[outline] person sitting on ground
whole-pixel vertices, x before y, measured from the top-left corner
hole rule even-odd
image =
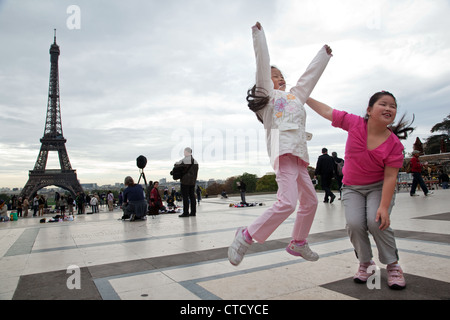
[[[9,221],[9,218],[7,212],[7,206],[4,200],[0,200],[0,221]]]
[[[442,171],[441,170],[439,177],[439,184],[440,182],[443,189],[448,189],[449,187],[449,178],[448,174]]]
[[[158,186],[159,186],[159,182],[154,182],[153,188],[152,189],[150,193],[150,214],[153,215],[158,215],[160,210],[165,210],[165,209],[162,203],[162,199],[159,193]]]
[[[141,219],[145,217],[147,213],[147,203],[145,200],[144,191],[141,185],[135,184],[133,179],[128,175],[125,179],[124,183],[127,187],[123,192],[123,210],[124,214],[122,219],[130,219],[130,221],[134,221],[136,219]]]
[[[174,201],[174,196],[170,195],[169,194],[167,201],[167,207],[170,209],[175,208],[177,207]]]

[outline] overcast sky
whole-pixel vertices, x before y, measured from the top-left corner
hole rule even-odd
[[[53,29],[57,28],[57,43],[60,47],[59,72],[63,132],[69,157],[81,183],[105,184],[121,182],[127,174],[139,178],[136,158],[141,154],[147,157],[146,175],[148,180],[171,179],[169,173],[174,162],[181,159],[183,147],[190,146],[200,164],[199,179],[224,178],[248,172],[261,176],[271,170],[266,150],[262,126],[246,105],[246,91],[254,84],[255,64],[250,27],[259,20],[265,29],[272,62],[282,70],[290,87],[294,85],[317,52],[326,43],[332,47],[334,55],[311,96],[336,108],[363,116],[370,96],[380,90],[390,91],[397,97],[400,113],[415,114],[416,132],[403,144],[409,153],[417,136],[423,140],[431,134],[429,129],[449,114],[450,86],[450,2],[446,0],[355,0],[349,1],[313,0],[206,0],[124,1],[0,0],[0,187],[23,187],[37,158],[44,129],[47,104],[50,66],[49,48],[53,41]],[[344,156],[346,133],[333,127],[307,107],[307,130],[315,135],[308,145],[311,163],[314,167],[323,146]],[[47,169],[58,168],[57,153],[51,151]]]

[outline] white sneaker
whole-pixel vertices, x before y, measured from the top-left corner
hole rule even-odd
[[[425,196],[432,195],[435,193],[433,191],[429,191],[426,195],[425,193]]]
[[[235,266],[238,266],[242,261],[244,256],[251,244],[246,241],[243,232],[245,229],[245,227],[240,227],[237,231],[233,242],[229,248],[228,251],[228,258],[231,264]]]
[[[286,251],[291,254],[295,256],[300,256],[304,258],[305,260],[310,261],[315,261],[319,260],[319,255],[315,252],[312,251],[309,247],[308,242],[303,245],[299,245],[297,244],[293,241],[292,240],[288,246],[287,245]]]

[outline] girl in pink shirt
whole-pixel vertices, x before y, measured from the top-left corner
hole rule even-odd
[[[333,126],[338,127],[348,132],[348,139],[346,145],[343,185],[343,200],[347,224],[346,228],[360,263],[358,271],[354,277],[354,281],[360,283],[366,283],[372,272],[375,264],[372,259],[372,252],[368,232],[372,234],[377,246],[380,262],[387,265],[389,287],[393,289],[403,289],[406,285],[402,270],[398,263],[398,254],[393,231],[390,227],[390,214],[394,204],[396,183],[399,169],[403,164],[403,146],[398,138],[406,139],[407,133],[414,130],[403,123],[403,118],[397,126],[392,126],[397,113],[397,103],[395,98],[390,92],[381,91],[372,96],[368,104],[366,117],[364,118],[341,111],[335,110],[328,106],[311,98],[307,99],[307,104],[320,115],[331,121]]]

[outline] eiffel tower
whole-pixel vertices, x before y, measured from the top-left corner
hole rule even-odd
[[[38,190],[48,186],[54,185],[69,191],[74,197],[77,192],[84,192],[77,179],[76,170],[72,169],[65,145],[66,140],[63,136],[60,107],[59,82],[58,61],[60,53],[59,47],[56,43],[56,30],[55,28],[54,41],[49,50],[51,64],[49,86],[48,101],[45,128],[43,137],[40,139],[41,145],[39,154],[33,170],[29,170],[29,179],[22,191],[21,196],[30,198],[36,194]],[[57,151],[59,156],[60,169],[46,169],[49,151]]]

